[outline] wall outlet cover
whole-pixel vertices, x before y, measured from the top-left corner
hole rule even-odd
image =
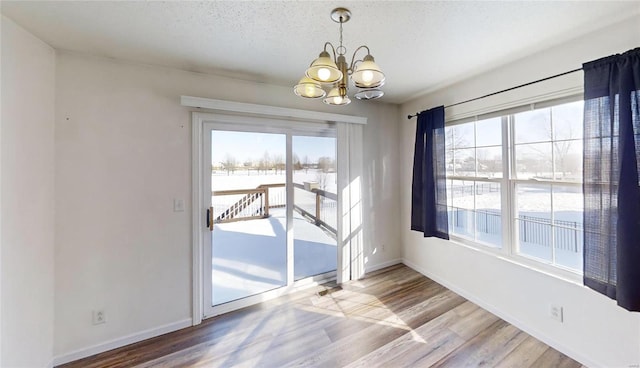
[[[106,314],[104,310],[94,310],[93,312],[92,319],[93,325],[103,324],[106,323]]]
[[[560,322],[563,322],[563,307],[558,305],[552,304],[550,307],[549,313],[551,318]]]
[[[174,211],[175,212],[183,212],[185,209],[185,204],[183,199],[174,199],[173,203]]]

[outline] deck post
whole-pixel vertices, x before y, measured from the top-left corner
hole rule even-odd
[[[315,216],[316,219],[315,220],[316,225],[319,225],[320,223],[320,194],[317,190],[315,191],[316,197]]]

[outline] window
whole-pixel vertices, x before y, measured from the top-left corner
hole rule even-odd
[[[447,193],[450,233],[468,238],[492,247],[501,248],[502,244],[502,223],[501,192],[503,172],[502,147],[502,118],[495,118],[486,120],[461,124],[445,128],[447,174]]]
[[[500,251],[580,273],[582,269],[583,238],[582,154],[582,124],[583,102],[578,101],[545,107],[534,106],[534,109],[476,121],[448,124],[445,130],[449,221],[450,234]]]

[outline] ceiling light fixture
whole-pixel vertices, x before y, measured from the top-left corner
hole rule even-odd
[[[385,76],[378,66],[366,45],[360,46],[354,51],[350,65],[347,64],[345,54],[347,50],[343,45],[343,26],[351,17],[351,12],[345,8],[336,8],[331,13],[331,19],[340,24],[340,45],[336,48],[330,42],[326,42],[323,50],[306,71],[304,76],[294,88],[294,93],[300,97],[309,98],[320,98],[324,97],[323,102],[330,105],[345,105],[351,102],[347,94],[348,86],[349,75],[353,83],[359,90],[354,96],[359,99],[364,100],[378,99],[385,94],[380,88],[385,83]],[[356,54],[364,48],[368,54],[362,59],[356,60]],[[328,51],[328,46],[332,52],[333,59]],[[324,88],[329,89],[328,95]]]

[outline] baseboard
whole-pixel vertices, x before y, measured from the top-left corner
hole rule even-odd
[[[188,327],[192,326],[192,319],[189,318],[150,329],[111,340],[98,344],[77,350],[58,356],[53,359],[53,365],[56,366],[104,352],[118,348],[164,334]]]
[[[591,359],[560,343],[550,336],[539,330],[524,323],[509,313],[484,300],[479,296],[467,290],[458,287],[424,269],[415,264],[403,258],[402,263],[445,287],[477,305],[532,336],[584,365],[588,367],[602,367],[603,365],[593,361]]]
[[[398,258],[373,265],[369,266],[365,265],[365,273],[367,273],[375,271],[391,266],[403,263],[402,259]]]

